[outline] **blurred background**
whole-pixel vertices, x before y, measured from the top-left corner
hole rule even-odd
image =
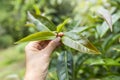
[[[81,27],[82,32],[81,33],[85,35],[104,55],[104,57],[108,57],[114,60],[114,59],[120,61],[120,5],[120,0],[0,0],[0,80],[19,80],[23,79],[25,70],[25,56],[24,49],[25,43],[17,45],[14,45],[14,42],[30,34],[35,32],[33,28],[26,26],[27,18],[27,11],[33,11],[37,14],[40,14],[45,16],[55,24],[57,25],[63,21],[65,19],[69,17],[72,19],[72,23],[67,26],[68,30],[73,28],[74,27]],[[106,70],[105,66],[103,65],[104,66],[95,67],[94,73],[91,72],[91,67],[84,67],[80,68],[80,72],[78,75],[78,79],[75,80],[120,80],[120,69],[118,66],[110,67]],[[113,18],[113,32],[110,31],[106,25],[102,25],[104,24],[104,20],[98,16],[95,12],[99,7],[103,7],[109,11]],[[57,79],[56,68],[56,56],[53,55],[53,59],[51,64],[47,78],[47,80],[59,80]],[[109,75],[107,74],[113,74],[111,75],[117,79],[110,79]],[[83,63],[85,60],[84,61],[81,60]],[[74,56],[77,57],[77,55]],[[80,65],[83,66],[83,64]]]

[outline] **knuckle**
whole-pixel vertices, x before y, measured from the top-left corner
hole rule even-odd
[[[51,44],[53,47],[56,43],[56,41],[54,39],[52,42],[51,40]]]

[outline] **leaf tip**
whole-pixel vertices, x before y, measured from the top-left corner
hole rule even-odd
[[[113,31],[112,26],[110,29],[112,33]]]
[[[98,55],[99,55],[103,54],[100,52],[95,53]]]

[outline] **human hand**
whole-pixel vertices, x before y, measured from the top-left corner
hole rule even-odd
[[[56,47],[60,45],[60,40],[62,39],[58,36],[57,38],[51,41],[35,41],[31,42],[27,45],[25,49],[26,53],[26,69],[25,80],[45,80],[47,74],[47,70],[49,65],[50,60],[50,56],[53,51]]]

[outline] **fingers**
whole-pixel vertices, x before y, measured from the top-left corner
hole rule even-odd
[[[42,41],[44,42],[40,41],[33,41],[28,44],[25,48],[25,51],[29,53],[30,52],[36,53],[37,52],[38,53],[42,51],[42,53],[47,53],[48,56],[50,56],[54,49],[59,45],[60,45],[60,41],[61,39],[62,38],[58,37],[57,38],[51,41]]]
[[[40,46],[39,45],[40,41],[33,41],[29,43],[28,43],[26,47],[25,46],[25,51],[30,51],[30,50],[34,51],[38,50]]]
[[[50,41],[51,40],[44,40],[46,41],[42,41],[38,44],[40,45],[39,50],[41,50],[45,48],[48,44]]]
[[[29,43],[25,48],[25,51],[32,50],[35,51],[35,50],[41,50],[45,48],[46,51],[47,49],[50,50],[51,53],[60,44],[60,37],[62,37],[64,35],[62,32],[58,33],[58,35],[56,39],[51,41],[49,39],[48,41],[33,41]],[[50,42],[50,43],[49,42]],[[49,43],[49,44],[48,43]]]
[[[48,55],[49,52],[49,56],[57,46],[61,44],[60,43],[61,38],[59,37],[57,37],[57,38],[49,42],[50,43],[46,46],[47,47],[43,49],[45,50]]]

